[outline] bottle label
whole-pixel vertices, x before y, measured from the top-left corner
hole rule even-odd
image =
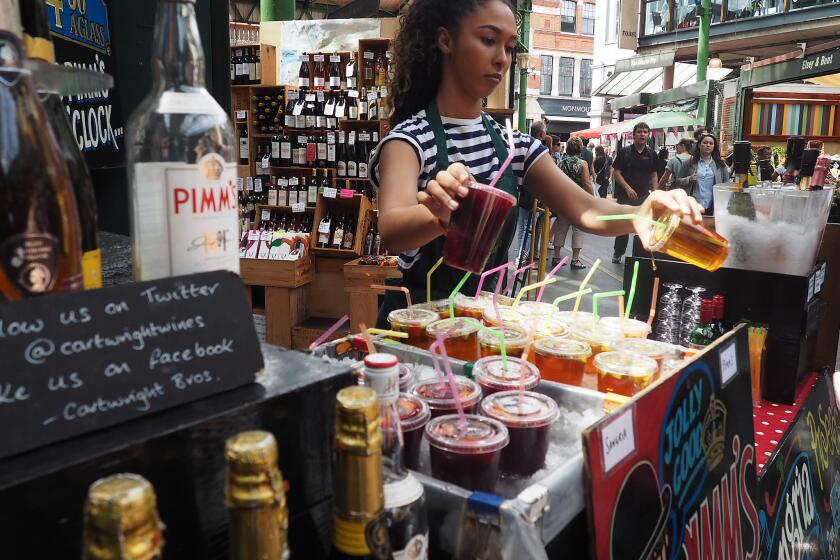
[[[317,77],[317,75],[314,79],[314,87],[318,88],[319,87],[324,87],[325,83],[325,81],[323,77]]]
[[[318,187],[310,185],[308,188],[308,197],[307,202],[314,205],[317,201]]]
[[[358,165],[358,177],[361,178],[367,178],[368,174],[368,166],[367,162],[359,162]]]
[[[299,87],[304,88],[308,88],[309,86],[309,79],[307,78],[299,78]]]
[[[35,295],[40,295],[51,292],[57,280],[60,252],[59,241],[55,236],[48,233],[22,233],[7,238],[0,246],[0,262],[3,274],[7,282],[16,293],[4,293],[0,290],[0,301],[3,301],[3,295],[12,300]]]
[[[375,390],[381,404],[387,404],[396,403],[399,393],[399,366],[380,369],[365,368],[365,376],[369,383],[371,388]]]
[[[83,253],[82,261],[83,277],[83,286],[85,290],[102,288],[102,276],[101,253],[100,248]]]
[[[336,549],[345,554],[353,556],[363,556],[372,555],[376,558],[385,558],[389,556],[390,546],[386,517],[383,512],[372,520],[366,522],[346,519],[337,513],[334,517],[334,527],[333,542]]]
[[[134,250],[140,257],[140,270],[135,272],[141,280],[221,269],[240,272],[236,240],[238,228],[238,210],[236,186],[236,166],[215,153],[209,153],[194,164],[167,162],[140,163],[135,165],[133,185],[135,216],[140,226],[134,241]]]
[[[352,177],[357,177],[357,165],[355,161],[349,161],[347,167],[347,176]]]
[[[336,76],[331,76],[329,80],[329,86],[335,88],[339,88],[341,85],[341,81],[340,77]]]
[[[327,159],[327,144],[319,142],[317,145],[317,159],[323,161]]]
[[[340,249],[343,239],[343,229],[337,227],[334,232],[333,241],[333,246]]]
[[[291,142],[280,142],[280,158],[283,160],[290,160],[292,156],[291,155]]]
[[[338,162],[337,169],[337,176],[342,177],[346,176],[347,171],[347,167],[346,162],[342,160]]]
[[[280,158],[280,143],[278,142],[272,142],[271,145],[271,158],[278,159]]]
[[[348,76],[347,79],[347,88],[350,89],[355,89],[356,87],[356,78],[353,76]]]
[[[336,158],[336,149],[334,144],[328,144],[327,147],[327,161],[330,162],[335,162]]]
[[[428,533],[415,535],[407,544],[405,549],[391,552],[394,560],[424,560],[428,558]]]
[[[239,144],[240,146],[240,153],[239,155],[240,159],[249,160],[249,140],[246,138],[240,138]]]

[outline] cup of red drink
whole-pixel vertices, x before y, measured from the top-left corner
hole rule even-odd
[[[526,333],[521,329],[517,327],[506,327],[502,330],[497,327],[490,327],[480,331],[478,337],[481,357],[501,355],[501,341],[499,335],[500,331],[504,337],[506,355],[518,357],[522,355],[527,339]]]
[[[408,334],[408,339],[398,339],[402,342],[420,348],[427,349],[431,342],[427,336],[426,329],[433,322],[439,320],[438,314],[432,311],[428,310],[412,308],[413,309],[398,309],[389,313],[388,320],[390,324],[391,330]]]
[[[594,363],[598,373],[598,390],[605,393],[613,393],[629,397],[633,396],[647,387],[653,381],[658,368],[657,362],[653,359],[631,352],[610,351],[601,353],[595,357]]]
[[[459,415],[447,415],[434,418],[426,425],[425,434],[429,443],[431,472],[432,476],[442,481],[452,483],[468,490],[494,493],[499,474],[499,467],[502,451],[509,441],[508,429],[500,422],[492,418],[471,414],[467,414],[463,425]]]
[[[586,363],[593,352],[587,343],[577,340],[566,338],[550,337],[539,340],[534,343],[535,362],[543,379],[570,385],[581,386]]]
[[[549,441],[550,426],[559,417],[559,410],[555,400],[545,395],[530,391],[511,390],[495,393],[484,399],[481,404],[481,413],[500,422],[508,428],[510,442],[501,452],[500,471],[505,475],[522,477],[529,476],[544,467]]]
[[[466,320],[462,318],[438,320],[430,324],[425,330],[430,341],[436,340],[436,335],[441,334],[444,338],[444,345],[448,357],[468,361],[475,361],[479,358],[478,332],[482,326],[476,320]]]
[[[471,183],[468,188],[468,195],[458,200],[459,208],[452,213],[444,245],[444,263],[452,267],[478,274],[482,272],[501,232],[506,218],[516,202],[515,197],[499,189],[476,183]]]
[[[532,389],[540,383],[540,370],[533,364],[514,357],[507,357],[505,361],[499,356],[490,356],[481,359],[474,364],[473,369],[474,378],[481,388],[485,396],[502,391],[519,389],[521,383],[523,389],[528,390]],[[524,381],[522,378],[524,372]]]
[[[419,380],[411,390],[412,394],[424,400],[429,407],[433,418],[457,412],[456,402],[453,397],[449,381],[444,378]],[[482,392],[479,385],[467,377],[456,375],[454,377],[464,413],[473,413],[482,397]]]
[[[404,462],[407,467],[413,470],[419,470],[420,445],[422,441],[425,426],[431,417],[431,413],[428,404],[422,399],[410,393],[400,392],[397,402],[397,406],[400,419],[400,425],[404,440]]]

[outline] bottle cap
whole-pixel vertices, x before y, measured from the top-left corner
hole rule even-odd
[[[364,360],[365,370],[365,377],[370,387],[375,390],[379,398],[381,404],[390,404],[395,403],[399,392],[399,360],[395,355],[386,353],[376,353],[367,355]]]
[[[381,450],[382,440],[379,421],[379,401],[375,392],[372,388],[364,386],[352,386],[339,390],[336,399],[336,410],[335,443],[337,451],[366,455],[374,453]]]
[[[263,431],[245,431],[226,440],[225,455],[227,464],[226,503],[228,507],[255,507],[281,505],[285,513],[285,496],[282,477],[277,467],[278,455],[277,444],[273,434]]]

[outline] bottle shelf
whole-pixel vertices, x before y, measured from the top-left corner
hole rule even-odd
[[[261,209],[266,209],[286,211],[288,213],[292,213],[292,207],[287,205],[277,205],[261,204],[257,206]],[[312,206],[306,206],[304,209],[304,213],[314,213],[316,207]]]

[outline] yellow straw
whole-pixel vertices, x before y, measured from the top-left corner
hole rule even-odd
[[[408,333],[399,332],[391,330],[374,328],[368,328],[366,332],[369,334],[379,334],[391,337],[407,339],[409,337]]]
[[[592,292],[592,288],[587,288],[556,298],[552,303],[553,306],[558,306],[558,304],[564,301],[577,297],[581,297]]]
[[[588,284],[588,283],[600,265],[601,261],[602,260],[598,259],[593,263],[592,267],[581,283],[579,287],[579,291],[582,291]],[[579,308],[583,294],[580,294],[577,299],[573,308],[573,312],[577,312]]]
[[[443,257],[440,257],[438,261],[432,266],[427,274],[427,303],[431,303],[431,277],[438,267],[440,267],[443,262]]]
[[[514,307],[518,304],[525,293],[534,289],[551,284],[557,281],[557,277],[551,277],[536,283],[531,284],[523,287],[518,294],[515,299],[512,305]]]
[[[593,321],[597,323],[598,317],[598,306],[600,299],[607,297],[624,296],[625,293],[624,290],[615,290],[617,291],[603,292],[594,294],[592,298],[593,302]]]

